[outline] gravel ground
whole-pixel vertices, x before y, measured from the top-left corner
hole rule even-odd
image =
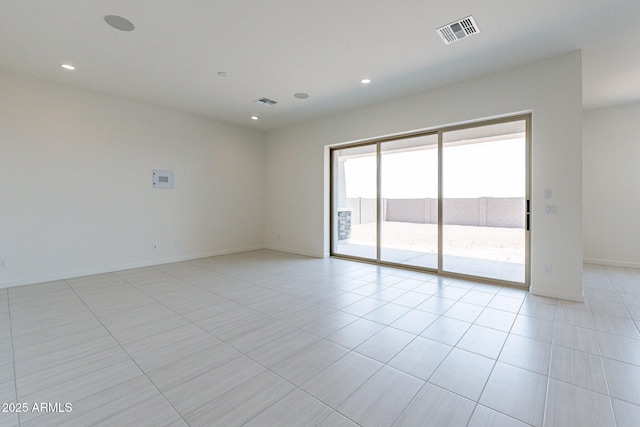
[[[450,255],[523,264],[525,260],[525,230],[520,228],[482,227],[454,225],[445,225],[443,233],[444,237],[444,253]],[[427,253],[435,253],[437,249],[437,224],[421,224],[397,222],[384,222],[382,228],[382,243],[384,247],[419,251]],[[351,239],[344,243],[375,245],[375,223],[352,225]]]

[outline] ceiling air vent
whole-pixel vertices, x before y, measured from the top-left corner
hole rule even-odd
[[[278,102],[273,100],[266,98],[262,98],[255,101],[257,103],[266,106],[272,106],[276,104]]]
[[[436,30],[445,43],[445,44],[449,44],[471,35],[478,33],[479,29],[473,17],[470,16],[441,27]]]

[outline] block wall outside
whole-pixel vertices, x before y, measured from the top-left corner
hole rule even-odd
[[[525,228],[525,198],[488,198],[486,200],[487,220],[486,225],[492,227]]]
[[[445,218],[444,223],[454,225],[485,226],[493,227],[524,228],[525,222],[525,203],[524,198],[458,198],[454,199],[445,199],[444,204]],[[405,222],[425,224],[438,224],[437,199],[431,198],[421,199],[383,199],[383,220],[395,222]],[[352,212],[352,224],[358,224],[375,222],[376,214],[376,201],[372,198],[348,198],[348,206]]]
[[[347,207],[352,211],[351,218],[352,224],[360,224],[376,222],[376,199],[372,198],[347,198]]]

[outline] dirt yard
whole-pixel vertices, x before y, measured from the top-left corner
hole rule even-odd
[[[445,225],[443,232],[444,253],[450,255],[523,264],[525,260],[525,229],[517,228],[484,227],[453,225]],[[421,224],[398,222],[384,222],[382,228],[382,243],[383,247],[418,251],[428,253],[437,253],[437,224]],[[375,245],[375,223],[352,225],[351,239],[345,242],[352,244]]]

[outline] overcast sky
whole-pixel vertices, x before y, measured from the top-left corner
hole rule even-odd
[[[448,198],[506,197],[525,197],[525,142],[523,138],[446,147],[445,146],[443,172],[444,196]],[[437,198],[437,149],[429,149],[388,154],[383,153],[382,162],[382,190],[384,198]],[[347,197],[360,197],[375,198],[376,192],[375,165],[375,156],[348,159],[345,164],[345,176]]]

